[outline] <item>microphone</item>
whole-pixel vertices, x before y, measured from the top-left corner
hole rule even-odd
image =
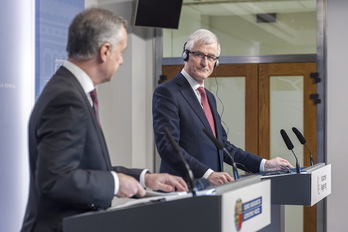
[[[232,162],[232,167],[233,173],[235,180],[238,180],[239,178],[239,176],[235,162],[233,157],[221,143],[207,130],[204,127],[203,130],[205,134],[206,134],[219,150],[221,150],[221,149],[231,158]]]
[[[306,143],[306,139],[303,136],[297,129],[298,128],[293,127],[292,130],[295,134],[302,145],[304,145],[307,149],[310,155],[310,163],[312,167],[314,164],[314,163],[311,151],[310,150]]]
[[[288,149],[291,150],[296,160],[296,169],[297,173],[300,173],[300,167],[297,157],[294,152],[293,149],[294,147],[286,132],[284,131],[286,130],[281,129],[280,132],[283,139]]]
[[[208,179],[204,178],[198,178],[200,179],[196,179],[195,182],[195,186],[197,191],[205,190],[207,187],[211,185],[211,184]]]
[[[164,128],[165,133],[168,140],[175,152],[179,154],[181,159],[184,164],[188,180],[188,184],[193,195],[193,196],[197,196],[197,189],[194,183],[194,176],[192,171],[187,162],[182,154],[178,145],[173,138],[168,129],[169,128]],[[201,185],[202,185],[202,183],[198,183]],[[209,182],[208,179],[207,181]]]

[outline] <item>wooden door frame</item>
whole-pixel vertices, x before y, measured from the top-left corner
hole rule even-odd
[[[312,119],[316,119],[317,111],[316,105],[314,101],[310,99],[310,94],[317,93],[315,80],[309,76],[311,73],[316,72],[316,63],[289,63],[277,64],[271,63],[273,64],[259,64],[259,92],[260,96],[259,101],[259,144],[265,145],[261,147],[260,146],[259,155],[266,159],[270,159],[270,76],[288,76],[289,74],[294,76],[296,75],[304,77],[304,94],[303,98],[304,108],[303,110],[304,114],[304,136],[307,141],[307,145],[313,154],[313,157],[315,164],[317,159],[316,155],[317,141],[317,120],[310,120]],[[317,208],[315,204],[313,207],[303,206],[304,214],[304,224],[303,231],[310,232],[316,231],[317,227]],[[310,161],[306,158],[304,161],[304,166],[310,166]],[[304,154],[306,154],[307,150],[303,146]],[[308,157],[308,155],[304,155],[304,157]]]
[[[254,154],[258,154],[259,150],[258,137],[258,99],[258,64],[236,64],[232,66],[224,64],[226,65],[220,65],[213,74],[214,76],[219,77],[245,77],[245,114],[246,125],[245,126],[245,150]]]
[[[259,93],[260,97],[259,102],[259,110],[260,114],[259,121],[259,144],[265,144],[265,146],[259,150],[259,155],[267,159],[271,158],[270,157],[270,107],[270,76],[279,76],[293,75],[304,76],[304,94],[312,93],[316,93],[316,85],[313,78],[310,77],[310,73],[316,72],[316,63],[289,63],[277,64],[271,63],[273,64],[259,64]],[[304,125],[304,136],[310,149],[314,154],[313,158],[316,160],[316,133],[310,133],[314,130],[315,132],[317,124],[315,120],[308,120],[311,118],[316,118],[317,111],[316,110],[316,105],[313,100],[311,100],[309,95],[303,96],[304,102],[304,110],[303,108],[305,124]],[[310,165],[309,160],[305,158],[304,165],[306,166]]]

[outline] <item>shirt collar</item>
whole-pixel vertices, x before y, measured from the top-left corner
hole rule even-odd
[[[195,81],[183,68],[181,72],[181,73],[186,79],[189,83],[192,89],[195,91],[197,90],[197,88],[201,86],[204,87],[204,82],[203,85],[199,85],[197,81]]]
[[[77,79],[78,81],[81,85],[83,89],[86,94],[90,92],[95,88],[91,79],[83,70],[76,65],[71,62],[67,60],[65,60],[63,64],[63,66],[69,70]]]

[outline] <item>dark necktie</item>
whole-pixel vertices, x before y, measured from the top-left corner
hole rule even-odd
[[[91,98],[93,103],[93,107],[94,113],[97,119],[99,126],[100,124],[99,116],[98,107],[98,102],[96,89],[93,89],[90,93]]]
[[[207,118],[214,135],[216,137],[214,121],[212,114],[207,98],[205,90],[203,87],[200,87],[196,89],[200,92],[201,98],[201,103],[203,107],[204,112]]]

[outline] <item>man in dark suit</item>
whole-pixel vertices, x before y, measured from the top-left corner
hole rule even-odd
[[[29,124],[30,193],[22,230],[23,232],[36,231],[45,232],[62,230],[62,218],[93,210],[105,209],[111,206],[111,202],[114,196],[120,197],[145,196],[145,186],[155,190],[170,192],[175,190],[188,191],[185,181],[181,178],[167,174],[151,174],[145,169],[130,169],[123,167],[112,167],[110,161],[106,143],[99,123],[96,116],[97,105],[89,94],[99,84],[110,81],[118,68],[123,62],[122,55],[127,46],[127,38],[126,23],[124,19],[106,10],[92,8],[82,12],[76,16],[69,28],[67,50],[69,59],[58,70],[47,84],[37,101],[32,113]]]
[[[233,164],[231,158],[222,151],[217,149],[214,144],[202,130],[204,128],[212,133],[226,148],[234,158],[235,162],[243,164],[245,170],[255,173],[263,171],[290,168],[294,168],[288,161],[278,157],[271,160],[265,160],[258,156],[243,150],[235,146],[228,141],[226,133],[221,123],[221,119],[217,111],[217,107],[215,99],[212,93],[205,89],[200,87],[204,87],[204,80],[209,77],[213,70],[218,65],[220,52],[220,45],[216,36],[212,32],[202,29],[193,33],[188,39],[184,46],[183,57],[185,64],[183,70],[172,79],[158,86],[155,91],[153,97],[153,124],[157,149],[161,158],[160,172],[166,172],[185,177],[185,171],[179,156],[172,148],[165,136],[164,127],[171,131],[173,137],[178,143],[182,153],[192,170],[195,178],[205,178],[209,180],[211,184],[216,185],[235,180],[229,174],[223,171],[223,163]],[[204,100],[203,95],[207,96],[208,103],[204,106]],[[204,111],[207,111],[207,117]]]

